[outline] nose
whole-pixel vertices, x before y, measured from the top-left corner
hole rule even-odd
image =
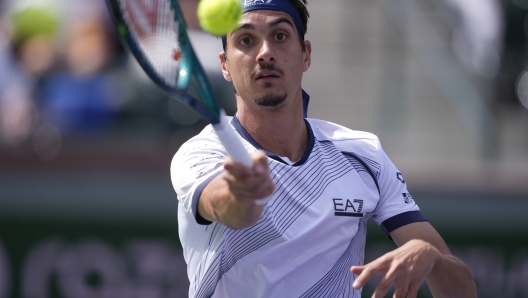
[[[271,45],[267,40],[263,40],[260,49],[256,58],[257,58],[257,62],[261,63],[262,62],[274,62],[275,59],[273,51]]]

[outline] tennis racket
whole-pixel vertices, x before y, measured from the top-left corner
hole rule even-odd
[[[220,140],[228,153],[235,162],[250,166],[254,163],[233,130],[225,119],[225,113],[219,107],[212,93],[203,69],[193,49],[188,36],[186,24],[180,7],[177,0],[106,0],[120,39],[122,43],[132,54],[152,81],[173,97],[178,99],[193,109],[212,124]],[[187,90],[192,83],[198,94],[198,98],[188,94]],[[267,199],[256,201],[260,204],[264,204]]]

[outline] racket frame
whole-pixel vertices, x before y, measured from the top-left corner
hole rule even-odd
[[[229,123],[227,122],[224,111],[220,109],[211,91],[210,85],[205,75],[205,72],[194,51],[188,35],[186,23],[182,12],[177,0],[156,0],[159,1],[170,1],[170,7],[173,13],[175,23],[178,25],[178,41],[181,53],[179,74],[174,86],[170,86],[158,76],[150,63],[134,40],[121,11],[120,5],[118,0],[106,0],[109,9],[121,43],[127,50],[131,52],[142,68],[152,81],[173,97],[177,98],[199,113],[203,117],[211,123],[220,140],[227,152],[235,162],[249,166],[253,166],[253,161]],[[205,102],[205,104],[185,92],[191,82],[191,76],[193,77],[199,97]],[[259,205],[263,205],[268,201],[270,197],[254,201]]]

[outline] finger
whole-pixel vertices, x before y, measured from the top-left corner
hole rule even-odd
[[[268,166],[267,157],[266,153],[262,150],[259,150],[252,155],[253,163],[253,168],[256,174],[261,174],[268,173]]]
[[[263,173],[257,174],[254,170],[253,175],[248,175],[242,172],[238,169],[233,169],[229,168],[226,172],[227,172],[226,179],[231,181],[237,185],[242,188],[246,188],[252,191],[257,191],[260,189],[269,189],[273,190],[275,184],[272,182],[268,171],[265,169]]]
[[[356,279],[353,284],[353,288],[355,289],[359,289],[363,287],[368,281],[369,280],[377,274],[380,273],[378,268],[374,266],[368,265],[364,267],[362,271]]]
[[[267,186],[271,182],[269,178],[264,175],[246,175],[248,176],[232,177],[243,187],[249,189],[253,191],[254,191],[263,186]]]
[[[265,198],[273,194],[274,189],[274,185],[273,185],[269,184],[271,185],[262,186],[258,187],[258,188],[251,191],[252,195],[253,194],[252,198],[257,200]]]
[[[391,280],[385,276],[386,277],[382,278],[375,290],[372,296],[374,298],[383,298],[393,284],[392,280]]]
[[[255,192],[261,197],[259,198],[264,198],[269,196],[273,194],[275,190],[275,185],[270,179],[265,185],[261,185],[263,186]]]
[[[251,156],[254,162],[258,162],[267,161],[267,156],[265,151],[263,150],[256,150]]]
[[[248,166],[236,162],[229,156],[227,156],[224,163],[224,167],[229,173],[238,178],[244,177],[245,176],[259,174],[263,174],[268,172],[268,166],[266,153],[262,150],[258,150],[258,151],[251,155],[253,161],[253,165],[248,167]]]
[[[351,273],[356,274],[354,275],[358,275],[362,273],[365,268],[365,266],[352,266],[350,269]]]
[[[360,273],[353,284],[353,287],[356,289],[363,287],[371,278],[378,274],[384,274],[388,271],[390,264],[390,259],[385,255],[363,266],[358,266],[358,268],[362,268]],[[358,270],[357,268],[353,270]]]
[[[239,178],[230,175],[226,175],[225,180],[228,184],[229,189],[233,194],[236,198],[245,200],[246,199],[257,200],[268,196],[272,194],[275,188],[275,184],[267,177],[262,175],[256,176],[250,176]]]
[[[231,175],[238,179],[250,175],[254,175],[254,171],[253,166],[248,167],[242,164],[237,163],[230,157],[226,157],[224,164],[224,169]]]
[[[243,177],[238,179],[230,178],[237,187],[248,191],[257,193],[264,191],[266,192],[274,190],[274,184],[268,177],[258,176],[249,176],[247,177]]]
[[[407,271],[403,270],[401,266],[391,266],[390,270],[385,275],[387,279],[393,281],[390,283],[396,285],[393,297],[396,298],[405,298],[407,294],[411,280],[409,276]]]
[[[409,285],[408,283],[404,283],[402,284],[396,284],[396,288],[393,295],[393,298],[406,298],[407,296]]]
[[[392,264],[389,270],[385,274],[384,278],[380,282],[381,285],[380,290],[384,291],[383,296],[388,291],[393,284],[396,286],[393,297],[405,298],[407,294],[411,280],[409,276],[407,271],[405,270],[401,264]]]
[[[409,288],[407,292],[407,298],[416,298],[417,296],[418,291],[421,284],[421,282],[412,282],[409,286]]]

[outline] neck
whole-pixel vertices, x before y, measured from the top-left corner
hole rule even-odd
[[[238,108],[237,117],[240,123],[259,145],[265,149],[277,155],[288,157],[291,161],[296,161],[300,159],[307,148],[309,139],[308,132],[303,116],[302,95],[301,88],[292,101],[287,100],[280,108],[272,110],[261,107],[252,102],[246,102],[237,96],[237,102]]]

